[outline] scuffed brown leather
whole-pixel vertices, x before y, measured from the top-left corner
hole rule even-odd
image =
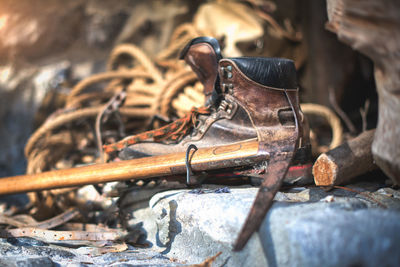
[[[149,142],[136,144],[129,147],[136,155],[135,157],[155,155],[161,155],[169,153],[175,153],[185,151],[189,144],[194,144],[199,148],[225,145],[248,140],[257,139],[257,135],[256,131],[253,127],[246,111],[239,105],[235,113],[232,117],[232,119],[218,119],[213,122],[209,128],[205,129],[205,132],[202,136],[197,130],[202,128],[201,126],[194,130],[191,135],[187,136],[177,144],[169,144]],[[127,155],[121,154],[120,157],[125,158],[131,158]],[[205,117],[199,119],[200,121],[208,118],[204,116]],[[129,150],[122,153],[129,153]]]
[[[262,85],[255,82],[244,75],[232,60],[226,59],[220,60],[220,67],[225,67],[232,66],[232,78],[225,77],[221,68],[219,69],[221,80],[221,87],[225,84],[229,83],[233,84],[233,95],[242,106],[244,106],[257,132],[259,141],[265,141],[272,142],[280,140],[286,140],[292,137],[293,128],[296,125],[290,126],[282,126],[279,120],[278,114],[279,110],[286,109],[291,109],[290,105],[285,94],[286,91],[291,101],[297,115],[300,137],[302,139],[303,131],[302,126],[304,121],[304,117],[300,109],[298,97],[298,89],[290,88],[274,88]]]
[[[204,94],[208,97],[210,96],[214,88],[214,85],[217,78],[218,71],[218,66],[217,57],[213,48],[210,44],[206,43],[199,43],[191,46],[186,54],[184,58],[185,62],[189,65],[196,74],[204,87]]]

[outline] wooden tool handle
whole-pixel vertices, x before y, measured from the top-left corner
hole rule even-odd
[[[102,164],[98,164],[68,169],[45,172],[37,174],[25,175],[12,177],[0,178],[0,195],[51,189],[109,182],[136,179],[143,179],[155,177],[183,174],[186,172],[185,161],[185,152],[182,153],[170,154]],[[241,166],[247,166],[255,164],[263,160],[267,160],[268,155],[260,150],[258,141],[249,141],[223,146],[208,148],[201,148],[192,155],[190,164],[193,171],[201,171]]]

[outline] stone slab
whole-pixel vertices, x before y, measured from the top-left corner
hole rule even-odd
[[[153,244],[153,248],[164,255],[189,262],[199,263],[221,251],[222,255],[217,258],[216,265],[237,266],[400,266],[400,244],[400,199],[390,190],[369,187],[371,199],[362,194],[341,190],[326,192],[318,188],[296,188],[286,192],[279,192],[276,197],[276,201],[262,225],[259,232],[254,234],[243,251],[234,253],[230,250],[246,217],[257,192],[258,188],[231,188],[231,193],[219,193],[193,194],[188,190],[176,190],[159,193],[151,198],[149,208],[135,213],[135,222],[142,221],[148,240]],[[352,187],[364,192],[365,185]]]

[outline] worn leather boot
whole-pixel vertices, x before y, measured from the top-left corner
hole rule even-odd
[[[204,86],[204,92],[207,97],[207,104],[206,108],[194,109],[188,116],[162,128],[126,138],[118,143],[106,146],[105,152],[120,150],[119,157],[123,159],[129,159],[187,151],[189,145],[193,144],[198,148],[231,144],[251,140],[284,146],[292,136],[295,128],[298,132],[297,150],[285,179],[287,183],[306,183],[312,181],[311,172],[311,149],[305,119],[300,109],[296,79],[296,71],[292,60],[277,58],[253,58],[247,57],[222,59],[218,43],[215,39],[201,37],[191,41],[182,52],[181,56],[192,68]]]

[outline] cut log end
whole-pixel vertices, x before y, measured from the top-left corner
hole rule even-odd
[[[313,169],[314,180],[316,185],[321,186],[333,186],[348,183],[355,177],[363,174],[375,169],[377,167],[373,162],[371,150],[371,144],[374,136],[375,130],[369,130],[335,148],[325,153],[321,154],[314,164]]]
[[[334,183],[337,176],[337,172],[338,168],[337,164],[325,154],[321,154],[314,165],[313,168],[312,173],[313,171],[313,176],[319,178],[314,180],[316,185],[319,186],[330,186]]]

